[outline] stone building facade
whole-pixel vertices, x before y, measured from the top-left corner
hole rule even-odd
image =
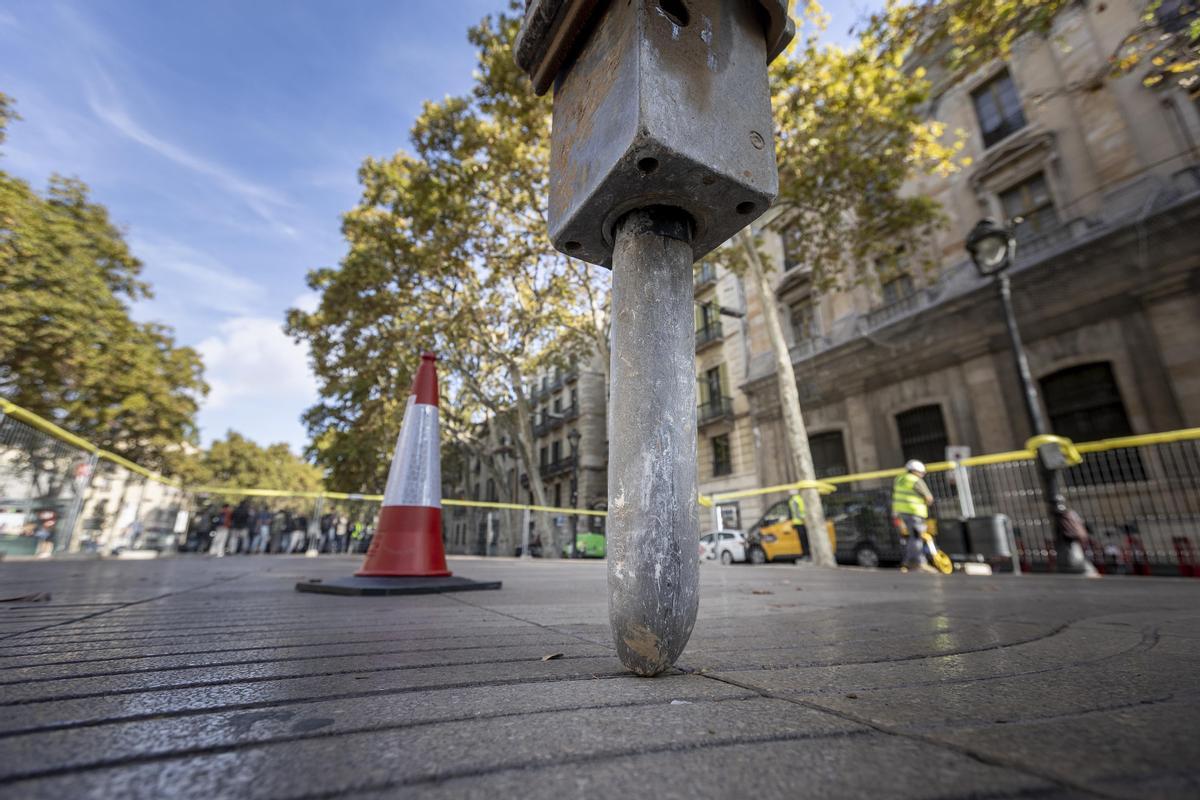
[[[915,268],[824,295],[813,290],[806,265],[792,263],[766,222],[768,249],[773,249],[775,297],[785,320],[816,468],[820,476],[901,466],[906,459],[941,460],[948,445],[967,446],[977,453],[1019,449],[1030,434],[996,288],[977,274],[965,254],[964,238],[980,217],[1020,217],[1018,255],[1011,273],[1017,315],[1045,410],[1054,432],[1082,441],[1200,425],[1200,104],[1180,90],[1147,89],[1136,75],[1103,81],[1108,55],[1134,23],[1143,3],[1115,2],[1100,12],[1098,4],[1075,4],[1059,16],[1049,37],[1027,36],[1019,41],[1010,63],[994,63],[962,79],[932,73],[937,92],[929,113],[951,130],[967,130],[971,165],[948,177],[920,176],[907,189],[938,199],[948,219],[931,246],[932,271]],[[779,409],[773,363],[753,288],[723,274],[709,291],[736,306],[742,296],[748,315],[736,325],[725,319],[721,356],[697,352],[701,378],[719,357],[729,371],[732,413],[725,421],[735,457],[731,472],[718,480],[701,457],[701,487],[706,492],[793,481]],[[714,437],[727,433],[715,423],[700,430],[700,453],[711,452]],[[740,512],[744,526],[762,505]]]
[[[734,273],[705,262],[697,271],[695,285],[698,451],[698,475],[701,494],[706,496],[761,487],[762,468],[758,455],[762,447],[761,434],[751,406],[752,397],[743,389],[751,376],[752,355],[768,347],[762,327],[761,297],[747,290],[747,282]],[[700,523],[703,531],[721,527],[738,529],[753,524],[763,511],[758,497],[717,504]]]
[[[545,488],[547,504],[554,507],[571,507],[571,480],[577,478],[578,508],[604,510],[607,502],[607,470],[606,387],[604,366],[599,355],[591,355],[569,370],[553,370],[533,377],[527,390],[533,421],[534,453]],[[531,505],[535,503],[528,476],[516,455],[505,426],[490,420],[479,427],[478,443],[465,458],[462,492],[466,499]],[[450,553],[513,555],[522,544],[523,512],[506,510],[486,511],[452,507],[445,515],[446,549]],[[552,529],[560,545],[569,542],[569,519],[566,515],[538,512],[537,522]],[[603,530],[603,517],[580,516],[577,530]],[[572,454],[571,431],[579,431],[576,452]],[[458,487],[451,487],[451,494],[458,496]]]

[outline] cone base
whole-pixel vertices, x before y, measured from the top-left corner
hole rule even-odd
[[[447,567],[441,535],[441,508],[422,506],[384,506],[380,512],[377,530],[366,555],[362,568],[355,573],[355,577],[448,577],[452,574]]]
[[[368,596],[425,594],[465,591],[496,590],[501,589],[502,581],[482,582],[455,576],[441,577],[361,577],[357,575],[328,581],[314,580],[298,582],[295,586],[296,591],[339,595]]]

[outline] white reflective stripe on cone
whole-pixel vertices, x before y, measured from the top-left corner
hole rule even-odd
[[[421,506],[441,508],[440,497],[441,480],[440,475],[439,430],[438,410],[436,406],[414,403],[414,397],[409,395],[395,454],[390,469],[383,500],[383,506]]]

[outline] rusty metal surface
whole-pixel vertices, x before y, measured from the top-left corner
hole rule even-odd
[[[527,0],[525,17],[514,46],[514,60],[531,77],[536,94],[542,95],[549,89],[563,64],[567,62],[584,43],[588,24],[597,12],[603,13],[609,0]],[[732,2],[747,2],[754,6],[762,24],[768,63],[781,54],[795,36],[795,25],[789,14],[790,0],[728,0]]]
[[[653,205],[673,206],[689,213],[694,225],[693,258],[699,259],[765,211],[778,191],[770,100],[765,66],[766,47],[754,5],[716,0],[688,0],[686,19],[666,14],[656,0],[614,3],[594,25],[587,43],[556,85],[551,150],[550,235],[557,249],[595,264],[610,265],[612,254],[612,232],[617,220],[630,210]]]

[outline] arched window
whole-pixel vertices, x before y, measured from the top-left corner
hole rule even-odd
[[[1109,362],[1094,362],[1064,369],[1043,377],[1040,382],[1051,432],[1069,438],[1078,443],[1132,435],[1133,431]],[[1068,483],[1106,483],[1145,479],[1144,468],[1136,450],[1131,449],[1087,454],[1080,467],[1067,471]]]
[[[915,459],[925,462],[936,462],[944,460],[946,447],[949,442],[941,407],[937,403],[915,408],[896,415],[896,420],[900,438],[902,457],[905,461]]]

